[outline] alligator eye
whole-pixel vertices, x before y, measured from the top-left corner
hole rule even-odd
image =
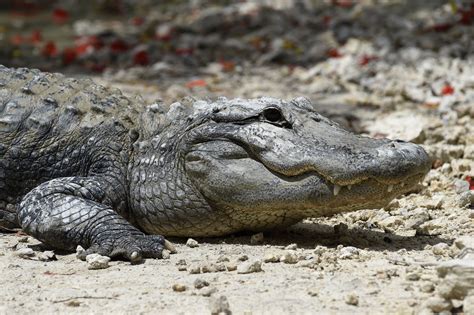
[[[275,123],[279,122],[284,121],[283,115],[282,114],[279,109],[271,107],[272,108],[267,108],[262,112],[263,116],[267,121]]]

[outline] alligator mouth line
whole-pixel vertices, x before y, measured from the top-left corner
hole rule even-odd
[[[360,187],[364,185],[370,181],[374,181],[378,184],[378,187],[386,186],[386,193],[390,193],[394,191],[400,191],[410,187],[417,183],[421,183],[423,178],[423,174],[419,173],[408,177],[403,180],[393,184],[388,184],[378,180],[375,178],[368,178],[360,181],[355,184],[345,185],[340,185],[336,184],[325,178],[327,182],[332,184],[333,195],[336,196],[346,189],[350,191],[354,188]]]

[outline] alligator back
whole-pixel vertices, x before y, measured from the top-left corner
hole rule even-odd
[[[100,141],[119,142],[119,135],[126,133],[135,127],[139,108],[145,106],[138,100],[131,100],[121,94],[119,90],[111,89],[95,84],[89,79],[77,79],[67,78],[60,74],[47,73],[23,68],[19,69],[10,69],[0,65],[0,227],[11,227],[16,225],[16,205],[24,194],[42,182],[58,177],[78,175],[85,175],[91,166],[88,162],[93,159],[92,150],[98,155],[107,154],[97,149]]]

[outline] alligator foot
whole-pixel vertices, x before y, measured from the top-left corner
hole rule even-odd
[[[85,260],[87,255],[95,253],[105,256],[112,257],[118,257],[127,259],[135,263],[140,261],[144,258],[163,258],[163,250],[165,249],[173,251],[172,244],[165,240],[163,236],[157,235],[127,235],[129,236],[115,237],[108,237],[107,239],[101,240],[99,244],[96,243],[91,245],[88,249],[78,254],[78,259]]]

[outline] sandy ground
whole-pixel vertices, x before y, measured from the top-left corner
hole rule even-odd
[[[230,71],[215,63],[193,69],[161,62],[149,67],[137,67],[116,71],[112,69],[93,79],[99,83],[120,88],[128,95],[138,93],[150,104],[161,98],[167,104],[188,95],[200,98],[273,96],[287,99],[305,95],[325,114],[357,132],[378,137],[400,138],[422,144],[433,159],[433,168],[423,182],[410,194],[402,196],[383,209],[365,210],[324,218],[309,219],[285,230],[265,232],[258,242],[250,235],[237,235],[213,239],[196,239],[200,246],[192,248],[186,245],[187,239],[172,239],[179,252],[164,260],[149,259],[138,265],[113,260],[107,269],[89,270],[87,263],[76,259],[75,254],[55,252],[54,259],[39,242],[20,233],[0,233],[0,314],[107,314],[205,314],[221,312],[239,314],[429,314],[435,312],[459,312],[468,310],[468,299],[438,300],[441,281],[435,269],[440,263],[451,260],[459,254],[465,238],[474,237],[473,181],[474,171],[474,61],[471,48],[466,44],[473,32],[472,27],[456,26],[442,33],[417,33],[412,30],[422,24],[432,24],[450,14],[446,5],[439,5],[428,14],[422,11],[385,19],[387,13],[355,8],[341,13],[345,19],[356,19],[350,31],[337,27],[318,37],[317,47],[330,35],[350,38],[339,45],[340,56],[311,62],[305,66],[242,63]],[[261,271],[243,274],[238,271],[253,262],[261,263]],[[363,56],[373,58],[366,64],[359,63]],[[34,251],[25,256],[25,248],[30,248]]]

